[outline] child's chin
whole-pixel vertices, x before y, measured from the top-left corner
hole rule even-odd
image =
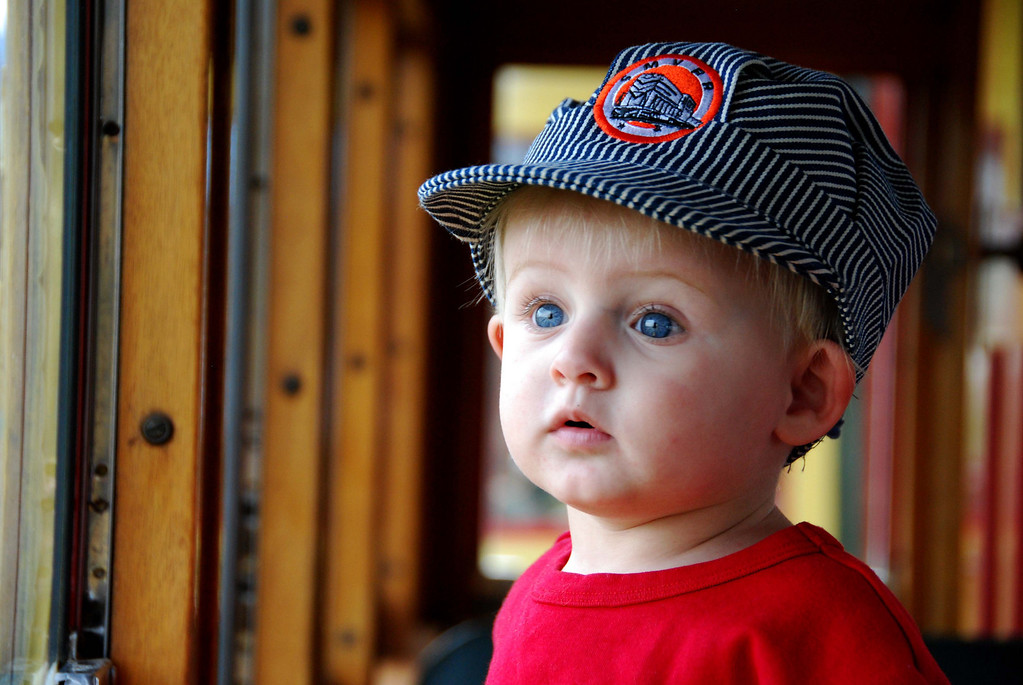
[[[586,492],[575,491],[570,493],[564,492],[560,493],[554,492],[550,494],[568,507],[591,517],[612,520],[631,518],[633,513],[627,499],[620,492],[600,491],[592,489]]]

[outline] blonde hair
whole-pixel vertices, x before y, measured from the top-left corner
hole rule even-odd
[[[556,205],[559,209],[557,230],[563,235],[566,230],[584,239],[581,249],[583,258],[594,255],[598,249],[601,253],[618,252],[624,245],[635,245],[635,239],[642,240],[640,252],[659,251],[665,237],[684,243],[688,249],[698,250],[708,258],[722,258],[734,261],[736,276],[747,278],[764,289],[772,309],[773,319],[789,345],[824,339],[835,341],[844,348],[842,323],[836,303],[824,288],[785,267],[714,239],[686,230],[680,229],[624,207],[617,213],[621,230],[600,231],[600,236],[585,227],[598,207],[593,202],[606,202],[576,192],[537,186],[523,186],[508,194],[488,215],[483,224],[483,252],[486,257],[481,276],[492,283],[495,304],[499,312],[503,307],[505,276],[502,255],[503,240],[510,216],[523,211],[530,216],[528,240],[553,232],[550,208]]]

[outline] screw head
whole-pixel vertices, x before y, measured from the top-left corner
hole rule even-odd
[[[110,137],[114,137],[120,134],[121,129],[118,123],[114,121],[108,120],[102,124],[101,129],[103,135]]]
[[[310,17],[305,14],[297,14],[291,18],[291,29],[293,33],[299,36],[306,36],[310,34],[312,30],[312,22]]]
[[[174,431],[174,426],[170,417],[162,412],[152,412],[143,419],[140,425],[140,431],[144,439],[150,444],[156,446],[165,444],[172,439]]]
[[[284,376],[281,382],[281,386],[286,395],[293,396],[298,394],[302,387],[302,379],[297,373],[291,373]]]

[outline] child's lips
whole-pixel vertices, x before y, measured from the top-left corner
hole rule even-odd
[[[558,417],[552,424],[551,433],[556,440],[565,447],[576,448],[596,447],[612,439],[611,435],[603,430],[588,417],[578,412],[571,412]]]
[[[567,422],[561,426],[555,429],[552,434],[557,442],[564,447],[572,449],[590,449],[598,447],[610,441],[612,437],[607,433],[588,424],[584,425],[575,425]]]

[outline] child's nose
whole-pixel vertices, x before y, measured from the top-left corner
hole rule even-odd
[[[611,356],[610,331],[603,330],[606,324],[598,321],[590,322],[576,320],[561,336],[561,344],[551,364],[551,376],[557,384],[572,383],[589,386],[595,389],[606,389],[614,385],[614,374]]]

